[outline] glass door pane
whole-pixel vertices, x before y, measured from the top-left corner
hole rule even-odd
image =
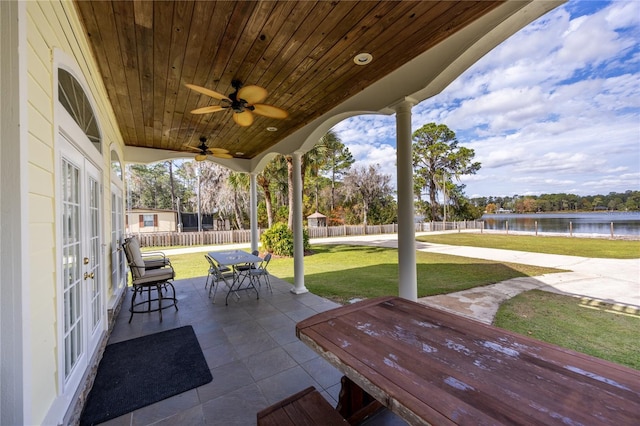
[[[62,163],[62,193],[63,230],[62,241],[63,263],[62,267],[63,273],[64,344],[65,350],[64,370],[65,378],[69,376],[83,352],[84,345],[83,339],[82,318],[83,314],[82,295],[81,257],[80,252],[81,247],[80,232],[80,168],[63,158]]]
[[[123,205],[122,196],[118,194],[119,188],[112,188],[111,199],[111,204],[112,208],[111,215],[111,264],[112,290],[114,294],[124,287],[125,281],[124,255],[121,246],[124,237],[123,232]]]
[[[100,196],[99,185],[96,179],[90,176],[87,178],[88,192],[88,218],[87,222],[89,225],[88,233],[89,259],[87,274],[91,277],[86,280],[89,291],[89,303],[91,311],[91,331],[94,332],[100,323],[102,318],[102,304],[101,279],[100,268],[101,264],[100,247]]]

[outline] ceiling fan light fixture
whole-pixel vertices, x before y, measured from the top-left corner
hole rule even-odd
[[[372,62],[373,56],[368,53],[364,52],[356,55],[353,59],[354,63],[357,65],[366,65]]]

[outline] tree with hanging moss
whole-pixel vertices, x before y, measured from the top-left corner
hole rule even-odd
[[[362,222],[365,226],[369,223],[369,216],[370,210],[376,202],[380,202],[380,205],[384,205],[387,199],[394,193],[390,183],[392,176],[381,173],[379,165],[370,165],[368,166],[355,167],[344,177],[344,185],[345,195],[347,200],[355,201],[361,210]]]

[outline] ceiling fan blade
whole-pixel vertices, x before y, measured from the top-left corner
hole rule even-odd
[[[228,150],[222,148],[218,148],[212,147],[207,150],[212,154],[225,154],[229,152]]]
[[[212,156],[217,158],[230,159],[234,158],[231,154],[225,153],[216,153],[212,154]]]
[[[194,114],[203,114],[216,112],[221,111],[225,108],[224,107],[217,105],[213,105],[215,106],[209,106],[196,109],[192,110],[191,113]]]
[[[253,115],[250,111],[246,110],[244,112],[240,113],[234,113],[233,116],[234,121],[239,125],[245,127],[249,126],[253,123],[254,119]]]
[[[191,84],[185,84],[185,86],[192,90],[193,90],[202,94],[204,94],[213,98],[221,100],[229,100],[228,97],[218,92],[199,86]]]
[[[199,154],[195,156],[195,160],[198,162],[206,160],[207,156],[206,154]]]
[[[254,109],[253,112],[263,116],[272,118],[283,119],[288,117],[288,112],[284,110],[274,106],[265,104],[253,104]]]
[[[237,97],[246,100],[248,104],[252,104],[262,102],[267,96],[268,92],[264,88],[254,85],[249,85],[251,86],[246,86],[239,89]]]

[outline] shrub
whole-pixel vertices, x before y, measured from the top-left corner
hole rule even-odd
[[[262,234],[261,241],[263,249],[274,254],[275,255],[292,257],[294,253],[293,233],[285,223],[276,223]],[[309,238],[307,230],[303,229],[303,245],[305,251],[309,249]]]

